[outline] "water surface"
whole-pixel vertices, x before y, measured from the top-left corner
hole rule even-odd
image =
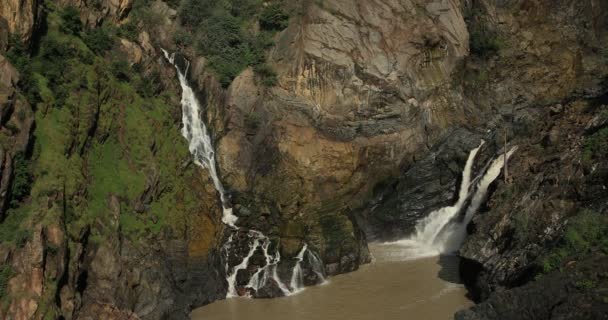
[[[219,301],[195,310],[192,315],[192,320],[221,320],[236,319],[259,320],[405,320],[433,320],[452,319],[454,312],[472,305],[471,301],[466,298],[464,287],[458,283],[458,257],[448,256],[407,260],[407,251],[398,245],[371,244],[370,248],[375,259],[374,263],[363,266],[358,271],[330,278],[328,283],[320,286],[310,287],[296,295],[274,299],[256,299],[236,298]]]

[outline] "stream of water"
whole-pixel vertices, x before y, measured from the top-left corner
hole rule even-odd
[[[397,244],[371,244],[370,249],[375,259],[373,263],[362,267],[356,272],[332,277],[326,284],[308,288],[295,295],[273,299],[230,299],[219,301],[195,310],[192,315],[192,320],[230,320],[234,319],[263,320],[399,320],[435,320],[452,319],[454,312],[472,305],[471,301],[466,297],[466,289],[459,283],[458,272],[458,256],[433,257],[411,260],[404,257],[404,248]]]

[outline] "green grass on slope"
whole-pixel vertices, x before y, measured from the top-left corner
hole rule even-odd
[[[11,49],[9,56],[23,65],[19,68],[30,72],[27,84],[35,99],[29,99],[35,106],[34,150],[29,166],[33,180],[29,200],[18,208],[12,209],[5,222],[0,225],[0,240],[16,242],[25,237],[21,232],[27,229],[27,217],[34,214],[34,220],[51,223],[56,222],[59,215],[65,215],[69,235],[77,240],[83,228],[92,226],[94,239],[101,239],[119,230],[128,237],[138,241],[147,236],[153,235],[187,217],[197,207],[197,199],[189,186],[196,174],[194,167],[182,168],[184,161],[190,158],[186,143],[171,115],[176,99],[169,93],[158,96],[157,85],[145,85],[150,78],[138,72],[124,60],[116,48],[116,30],[106,26],[93,30],[86,30],[73,19],[73,10],[47,3],[49,10],[47,18],[48,32],[41,38],[39,51],[31,58],[21,58],[24,52]],[[153,176],[159,181],[158,191],[154,194],[148,208],[141,214],[133,209]],[[113,197],[120,201],[120,216],[116,222],[110,204]],[[176,206],[177,201],[188,201],[182,205]]]

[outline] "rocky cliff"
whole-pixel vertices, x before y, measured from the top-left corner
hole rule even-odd
[[[204,108],[201,117],[209,125],[220,173],[242,230],[254,229],[265,233],[286,262],[296,256],[304,243],[319,256],[328,275],[351,271],[370,260],[366,241],[394,239],[410,234],[416,221],[454,199],[461,169],[469,151],[485,139],[481,164],[503,150],[505,131],[509,145],[520,146],[509,165],[509,178],[492,186],[487,204],[469,226],[469,236],[462,250],[464,279],[479,305],[456,316],[465,319],[518,318],[514,310],[525,310],[531,319],[582,316],[571,311],[584,304],[590,317],[601,314],[605,266],[597,239],[586,239],[584,255],[561,254],[570,243],[564,237],[589,216],[604,219],[606,212],[605,93],[608,89],[608,7],[604,1],[376,0],[270,1],[260,8],[225,4],[227,14],[219,19],[196,5],[217,5],[203,1],[117,0],[11,1],[0,3],[0,221],[0,295],[6,297],[0,307],[2,318],[127,319],[186,318],[190,309],[226,296],[225,271],[238,264],[249,251],[247,241],[236,242],[237,249],[226,257],[221,249],[230,234],[221,223],[221,205],[208,173],[193,164],[185,141],[180,135],[180,91],[175,69],[164,58],[160,48],[180,52],[180,63]],[[265,260],[259,250],[252,256],[252,267],[238,272],[237,283],[242,289]],[[277,9],[272,17],[290,16],[284,20],[264,20],[267,8]],[[207,47],[225,43],[230,50],[219,48],[231,61]],[[545,295],[537,295],[545,282],[555,286]],[[250,40],[240,37],[244,25],[251,30]],[[260,296],[277,296],[271,289]]]

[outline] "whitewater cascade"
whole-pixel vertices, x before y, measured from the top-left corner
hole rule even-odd
[[[190,64],[187,60],[184,73],[175,62],[175,54],[170,54],[165,50],[161,48],[165,57],[176,69],[182,91],[181,103],[182,107],[182,120],[183,124],[182,133],[189,143],[189,151],[194,157],[194,162],[199,166],[208,169],[215,188],[219,194],[223,209],[222,222],[233,229],[233,233],[222,248],[228,256],[234,240],[234,234],[240,230],[236,225],[238,217],[233,214],[233,210],[227,199],[227,195],[218,174],[215,158],[215,152],[210,135],[205,124],[200,117],[201,108],[194,92],[187,80],[187,75]],[[300,264],[306,252],[311,252],[305,244],[296,258],[297,261],[292,272],[291,288],[288,288],[278,276],[277,267],[281,260],[279,249],[273,254],[269,254],[271,240],[261,232],[254,230],[247,230],[247,236],[250,240],[248,253],[239,264],[231,268],[226,261],[226,280],[228,284],[227,298],[240,296],[236,287],[237,276],[239,271],[248,269],[251,257],[259,250],[263,253],[266,262],[264,266],[258,268],[245,288],[251,289],[256,291],[264,287],[271,277],[285,295],[290,295],[302,290],[302,272]],[[322,270],[322,265],[318,259],[319,265],[312,268]],[[323,273],[315,270],[318,275]]]
[[[295,258],[297,261],[292,272],[292,275],[290,283],[290,287],[292,291],[297,291],[301,290],[302,287],[303,289],[303,276],[301,267],[301,263],[303,260],[307,250],[307,246],[305,243],[303,247],[301,250]]]
[[[413,235],[405,239],[394,242],[389,244],[402,246],[406,248],[405,255],[410,258],[417,258],[454,253],[459,249],[466,235],[466,227],[485,199],[488,187],[499,175],[504,165],[505,155],[499,155],[489,164],[488,169],[475,179],[477,183],[474,189],[471,182],[471,171],[477,154],[484,143],[483,139],[479,146],[470,151],[467,161],[463,170],[458,199],[454,205],[441,208],[432,212],[426,217],[418,222]],[[507,160],[516,150],[516,146],[508,151],[506,155]],[[464,218],[458,219],[465,208]],[[468,207],[464,207],[470,197],[471,199]]]

